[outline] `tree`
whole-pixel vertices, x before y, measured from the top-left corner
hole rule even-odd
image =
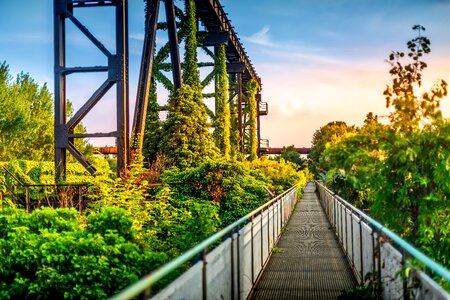
[[[309,166],[311,170],[316,176],[320,174],[325,172],[320,163],[322,154],[327,147],[340,141],[347,133],[355,131],[354,126],[348,126],[345,122],[341,121],[334,121],[329,123],[322,127],[314,133],[313,137],[311,150],[308,156],[309,162]]]
[[[305,169],[307,166],[307,161],[301,157],[301,156],[297,151],[294,145],[291,145],[287,147],[284,147],[280,155],[276,157],[277,162],[281,159],[291,162],[296,165],[296,167],[297,171]]]
[[[13,159],[50,160],[53,158],[53,102],[51,94],[45,84],[41,87],[27,74],[21,73],[17,76],[15,81],[12,81],[7,64],[5,62],[0,65],[0,160],[5,161]]]
[[[437,81],[431,89],[420,96],[416,92],[422,83],[422,72],[427,66],[422,57],[430,52],[430,41],[421,35],[425,28],[417,24],[413,29],[418,32],[418,36],[407,43],[408,51],[407,55],[403,52],[392,52],[388,61],[391,67],[392,84],[384,91],[387,107],[393,109],[390,115],[390,124],[386,125],[379,124],[371,114],[367,116],[364,127],[354,134],[349,135],[339,143],[327,149],[322,156],[328,160],[329,175],[338,172],[344,180],[351,184],[355,193],[366,192],[365,199],[370,201],[364,206],[370,207],[371,214],[382,221],[385,226],[395,231],[419,247],[426,253],[445,265],[450,266],[450,225],[448,217],[450,210],[450,168],[449,164],[450,150],[450,121],[443,118],[439,107],[441,99],[447,95],[447,83],[442,80]],[[404,59],[411,59],[405,64]]]

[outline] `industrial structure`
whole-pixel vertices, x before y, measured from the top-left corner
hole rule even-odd
[[[128,65],[128,0],[54,0],[54,9],[55,109],[55,158],[56,180],[66,177],[67,150],[92,174],[96,172],[95,168],[83,154],[75,147],[74,138],[115,137],[116,144],[117,162],[119,173],[127,167],[131,156],[130,133],[135,148],[142,147],[150,86],[152,82],[152,72],[154,68],[156,34],[158,29],[158,18],[161,0],[147,0],[146,28],[133,123],[130,129],[130,121]],[[242,152],[246,117],[243,111],[244,106],[243,99],[243,85],[252,79],[259,83],[256,99],[259,110],[257,117],[257,139],[261,139],[260,116],[268,113],[267,103],[261,101],[261,81],[226,14],[218,0],[195,0],[198,22],[202,24],[206,31],[198,34],[201,41],[201,47],[214,47],[220,44],[225,44],[227,65],[227,70],[236,83],[230,99],[237,97],[238,109],[238,123]],[[107,58],[108,64],[104,66],[66,66],[66,21],[72,22]],[[107,78],[74,115],[70,120],[66,120],[66,76],[75,73],[88,73],[91,72],[107,72]],[[90,111],[115,84],[116,88],[116,128],[113,132],[99,133],[74,134],[74,129]],[[75,11],[92,7],[107,7],[115,7],[115,32],[116,48],[113,54],[105,46],[76,16]],[[172,73],[172,85],[175,90],[182,85],[181,71],[182,63],[180,58],[179,43],[180,30],[177,26],[177,9],[172,0],[164,0],[165,10],[165,18],[170,49],[170,69]]]

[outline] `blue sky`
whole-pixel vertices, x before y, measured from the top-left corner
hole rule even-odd
[[[330,121],[341,120],[351,124],[360,125],[368,111],[381,115],[388,114],[382,94],[385,85],[389,83],[388,66],[384,61],[392,50],[404,50],[406,41],[413,37],[412,25],[421,24],[427,28],[426,35],[432,40],[431,53],[426,59],[430,66],[424,75],[424,87],[431,86],[438,77],[450,81],[450,0],[320,0],[287,0],[283,1],[263,0],[221,0],[263,83],[263,99],[269,103],[269,115],[262,118],[262,138],[268,138],[272,147],[294,144],[298,146],[308,146],[315,130]],[[46,83],[53,92],[53,25],[52,0],[0,0],[0,61],[6,61],[14,75],[22,71],[27,72],[40,84]],[[136,82],[138,75],[143,33],[143,0],[129,0],[130,53],[130,98],[134,103]],[[67,25],[68,65],[102,65],[106,60],[73,26]],[[74,12],[110,49],[114,48],[112,9],[84,9]],[[68,97],[78,108],[101,83],[105,74],[88,75],[71,75],[68,80]],[[94,110],[95,114],[87,117],[84,122],[90,132],[109,131],[115,122],[112,91]],[[446,98],[442,106],[445,115],[450,116],[450,106]],[[90,140],[97,145],[112,144],[107,140]],[[162,32],[157,35],[159,44],[166,40],[166,34]]]

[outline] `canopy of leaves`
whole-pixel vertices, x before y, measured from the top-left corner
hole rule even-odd
[[[336,143],[342,139],[346,134],[355,130],[354,126],[348,126],[345,122],[339,121],[334,121],[327,124],[319,129],[314,133],[312,142],[311,151],[308,156],[309,161],[309,165],[312,172],[317,175],[324,172],[324,170],[320,164],[322,154],[325,150],[329,146]]]
[[[364,127],[354,133],[346,135],[344,139],[328,148],[322,156],[321,164],[329,171],[327,181],[339,192],[339,188],[348,192],[347,196],[364,207],[368,207],[373,215],[378,218],[387,226],[405,237],[418,246],[429,255],[445,265],[450,267],[450,230],[448,218],[450,203],[450,121],[443,118],[439,107],[440,101],[447,93],[447,83],[440,79],[429,91],[417,96],[417,89],[422,83],[422,71],[428,66],[422,60],[422,56],[430,52],[430,41],[420,34],[426,29],[417,24],[412,28],[418,32],[418,36],[407,43],[409,51],[406,56],[403,52],[393,52],[389,57],[390,73],[393,78],[392,84],[384,92],[388,106],[393,108],[390,117],[390,124],[381,126],[371,114],[366,120]],[[405,64],[401,61],[410,58],[410,62]]]
[[[0,65],[0,161],[6,161],[14,159],[49,160],[53,158],[53,102],[51,94],[46,85],[39,87],[28,74],[20,73],[13,82],[8,67],[5,62]]]

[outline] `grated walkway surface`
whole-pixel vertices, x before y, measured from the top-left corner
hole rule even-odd
[[[302,199],[297,205],[284,233],[277,244],[278,250],[273,253],[259,282],[255,288],[252,299],[315,299],[319,300],[328,299],[336,299],[343,289],[352,287],[356,285],[356,281],[348,264],[344,254],[318,201],[313,183],[307,183]]]

